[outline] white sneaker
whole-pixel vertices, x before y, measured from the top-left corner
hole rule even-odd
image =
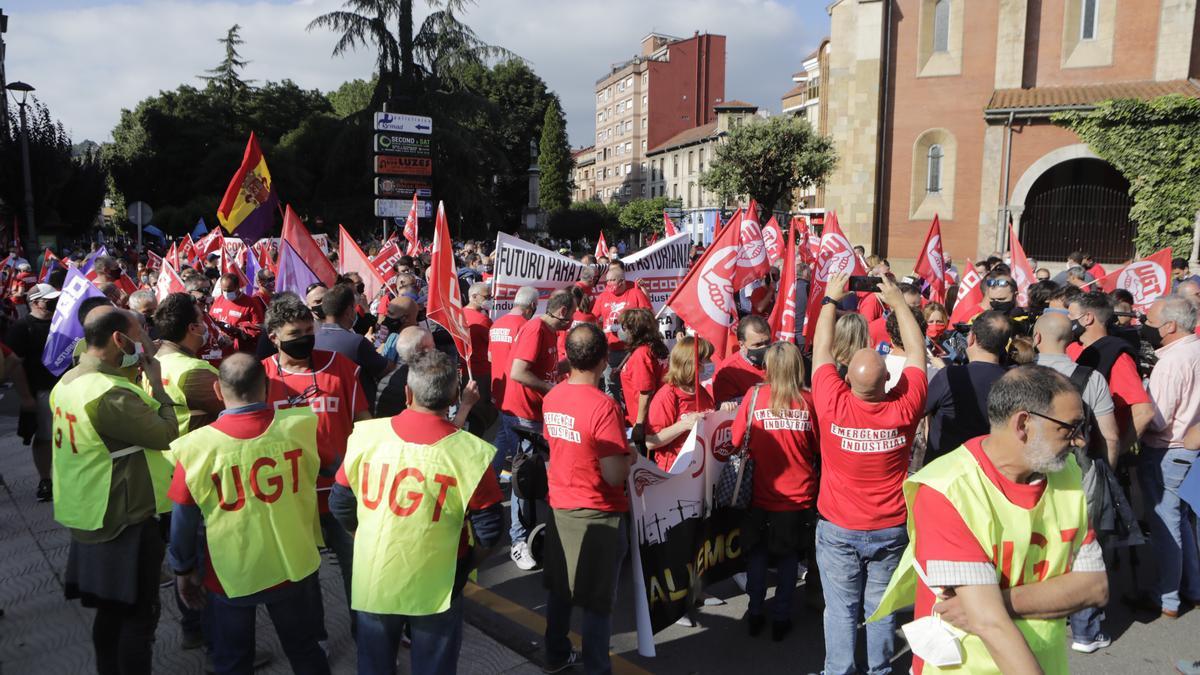
[[[1071,649],[1077,652],[1085,654],[1091,654],[1101,649],[1111,646],[1111,638],[1105,634],[1100,633],[1094,641],[1085,643],[1076,641],[1072,641]]]
[[[529,550],[527,542],[522,541],[512,543],[510,550],[510,557],[519,569],[526,571],[534,570],[537,566],[537,562],[534,558]]]
[[[743,572],[733,574],[733,579],[742,592],[746,592],[747,578],[747,574]]]

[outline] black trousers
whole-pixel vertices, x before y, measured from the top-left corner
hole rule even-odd
[[[136,559],[129,562],[137,566],[137,598],[134,606],[102,601],[98,602],[92,631],[98,674],[103,675],[138,675],[151,673],[155,633],[160,613],[159,589],[160,573],[165,547],[156,525],[152,520],[142,525]]]

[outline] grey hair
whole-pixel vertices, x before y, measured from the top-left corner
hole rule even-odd
[[[312,312],[296,294],[289,292],[284,292],[276,297],[268,306],[265,315],[265,325],[268,333],[274,333],[288,323],[307,321],[313,321]]]
[[[130,294],[127,303],[131,309],[138,311],[142,308],[148,306],[156,301],[156,296],[154,292],[148,289],[142,289]]]
[[[458,375],[456,364],[445,354],[436,350],[419,353],[409,365],[406,385],[412,392],[414,403],[429,410],[442,410],[447,408],[457,399]]]
[[[468,298],[481,294],[490,288],[490,284],[486,282],[476,282],[471,284],[468,290]]]
[[[1161,317],[1162,322],[1175,322],[1178,330],[1188,333],[1194,332],[1197,324],[1197,309],[1187,298],[1175,295],[1162,298]]]
[[[525,286],[518,289],[515,295],[513,302],[514,307],[536,307],[538,302],[539,294],[536,288],[529,286]]]
[[[116,269],[119,270],[120,266],[115,258],[109,255],[101,255],[96,258],[93,263],[93,268],[99,271]]]
[[[581,271],[581,281],[589,284],[594,283],[597,275],[597,268],[593,265],[585,265]]]
[[[1087,271],[1081,266],[1072,266],[1066,270],[1066,276],[1073,279],[1084,280],[1086,277]]]
[[[1044,414],[1049,414],[1055,397],[1063,393],[1072,393],[1078,396],[1079,392],[1069,379],[1051,368],[1035,365],[1024,365],[1010,370],[993,385],[987,398],[987,409],[989,421],[993,428],[1002,427],[1012,415],[1022,411]]]
[[[194,275],[183,279],[185,289],[189,292],[202,291],[207,291],[209,284],[209,280],[205,277],[201,275]]]

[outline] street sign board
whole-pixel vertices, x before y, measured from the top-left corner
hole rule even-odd
[[[384,132],[375,134],[374,145],[375,153],[421,157],[431,157],[431,137],[426,135],[409,134],[396,132]]]
[[[375,196],[380,197],[387,197],[411,200],[414,194],[420,198],[429,198],[432,194],[432,184],[429,178],[399,176],[395,177],[375,177]]]
[[[665,210],[667,216],[673,221],[678,221],[683,217],[683,212],[681,208],[668,207]]]
[[[375,173],[382,174],[432,176],[432,160],[428,158],[399,156],[383,155],[376,155],[375,160]]]
[[[382,218],[393,218],[402,219],[407,218],[411,205],[411,200],[391,199],[375,199],[375,216]],[[428,200],[419,200],[417,208],[419,218],[432,218],[432,202]]]
[[[145,202],[137,201],[128,205],[127,212],[130,222],[140,227],[151,224],[153,211]]]
[[[412,115],[382,112],[376,112],[375,117],[375,129],[379,131],[389,131],[429,135],[432,131],[432,118],[425,116]]]

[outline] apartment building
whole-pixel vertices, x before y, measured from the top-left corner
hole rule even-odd
[[[683,209],[713,208],[723,206],[718,195],[701,187],[700,179],[715,157],[718,144],[731,129],[758,121],[758,106],[740,101],[731,101],[714,106],[715,120],[707,124],[680,132],[647,153],[648,170],[645,183],[649,186],[648,197],[663,196],[680,200]]]

